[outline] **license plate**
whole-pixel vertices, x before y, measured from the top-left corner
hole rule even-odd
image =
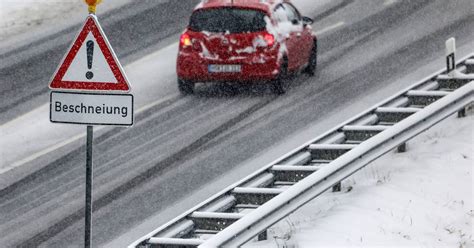
[[[208,67],[208,71],[211,73],[224,73],[222,72],[232,73],[241,72],[241,65],[209,65]]]

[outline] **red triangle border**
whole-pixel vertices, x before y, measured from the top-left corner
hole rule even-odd
[[[130,91],[130,87],[118,61],[115,57],[115,55],[100,27],[95,16],[93,15],[89,15],[82,29],[75,40],[72,45],[55,74],[50,84],[51,89],[81,90],[86,91],[119,91],[128,92]],[[98,45],[111,69],[118,83],[104,82],[89,82],[67,81],[62,80],[84,42],[90,31],[96,39]]]

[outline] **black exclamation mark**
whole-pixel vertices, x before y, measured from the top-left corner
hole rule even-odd
[[[92,68],[93,59],[94,43],[92,40],[90,40],[86,43],[87,49],[87,65],[89,70],[93,69]],[[92,79],[94,75],[92,71],[88,71],[85,76],[86,76],[87,79]]]

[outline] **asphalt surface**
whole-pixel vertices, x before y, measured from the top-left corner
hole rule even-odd
[[[376,91],[413,69],[443,55],[444,40],[455,35],[459,46],[473,40],[474,14],[473,3],[469,0],[460,0],[455,4],[442,0],[419,0],[395,2],[385,7],[383,1],[375,4],[367,0],[349,2],[314,18],[328,24],[343,20],[345,25],[320,37],[319,44],[320,55],[317,75],[313,77],[301,75],[293,79],[286,95],[277,97],[265,86],[224,87],[219,85],[198,86],[195,96],[179,97],[162,103],[137,116],[135,127],[128,129],[112,129],[94,140],[94,219],[93,242],[97,247],[111,240],[210,182],[223,175],[243,161],[259,153],[300,129],[329,117],[333,109],[349,105],[366,95]],[[0,243],[2,247],[16,246],[23,247],[81,247],[83,242],[84,146],[58,159],[39,171],[0,192]],[[39,82],[37,87],[20,92],[17,99],[2,101],[2,115],[19,111],[9,109],[20,99],[43,94]],[[166,29],[178,32],[185,23],[176,19],[173,26]],[[175,6],[175,11],[186,15],[189,8]],[[118,52],[121,44],[111,37],[112,44]],[[2,83],[2,94],[10,89]],[[149,15],[158,18],[157,14],[150,10]],[[48,78],[53,68],[45,74],[43,78]],[[60,55],[65,51],[63,47],[56,52]],[[146,29],[144,24],[134,28]],[[118,30],[128,22],[124,20]],[[138,14],[131,17],[145,18]],[[160,25],[147,27],[152,30]]]

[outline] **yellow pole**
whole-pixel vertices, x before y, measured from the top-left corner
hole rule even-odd
[[[88,6],[88,10],[90,14],[95,14],[96,12],[96,6],[101,3],[102,0],[84,0],[85,2]]]

